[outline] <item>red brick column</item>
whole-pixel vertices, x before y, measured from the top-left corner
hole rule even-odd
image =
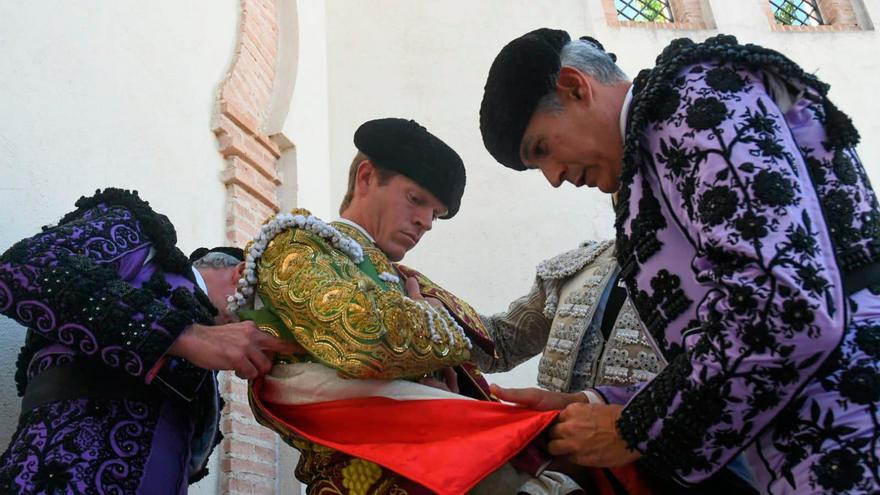
[[[228,244],[243,247],[255,234],[259,225],[268,217],[280,210],[276,191],[281,182],[275,167],[282,151],[264,131],[271,109],[279,52],[279,29],[275,0],[240,0],[241,14],[238,29],[238,37],[231,65],[218,90],[213,129],[219,143],[219,151],[226,160],[221,179],[226,187],[226,237]],[[276,490],[277,464],[276,434],[255,422],[247,402],[246,382],[225,371],[220,377],[221,391],[227,404],[221,418],[221,429],[225,437],[219,449],[221,471],[219,482],[219,493],[232,495],[245,494],[274,494]]]

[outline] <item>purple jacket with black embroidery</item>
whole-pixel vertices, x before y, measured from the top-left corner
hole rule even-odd
[[[145,211],[138,215],[136,203],[121,191],[109,190],[93,198],[79,200],[78,210],[36,236],[20,241],[0,257],[0,312],[29,328],[28,343],[19,359],[17,379],[22,393],[28,378],[54,364],[78,357],[91,359],[150,383],[157,376],[183,397],[192,399],[208,372],[197,369],[183,361],[163,359],[169,347],[184,328],[196,322],[211,324],[214,309],[205,294],[197,289],[189,263],[174,245],[176,237],[172,226],[164,216]]]
[[[849,120],[826,97],[827,87],[780,54],[721,35],[699,45],[681,39],[666,49],[653,70],[645,71],[635,80],[629,116],[617,222],[619,262],[633,302],[670,364],[652,381],[628,390],[600,389],[610,401],[626,404],[617,428],[629,445],[643,453],[643,461],[687,484],[704,480],[742,452],[748,471],[744,475],[761,493],[875,493],[880,487],[878,457],[880,322],[879,276],[871,275],[880,255],[880,217],[877,200],[854,148],[859,137]]]
[[[197,426],[194,440],[200,444],[193,460],[200,465],[214,444],[219,398],[213,373],[165,353],[185,328],[195,323],[212,324],[215,310],[206,295],[197,287],[190,263],[177,248],[174,228],[165,216],[156,213],[134,193],[110,188],[77,202],[77,210],[65,216],[58,224],[19,242],[0,256],[0,312],[28,328],[26,342],[18,359],[16,378],[20,394],[24,394],[29,381],[45,370],[75,362],[113,374],[132,377],[162,392],[156,396],[179,402]],[[202,466],[190,467],[194,473]]]

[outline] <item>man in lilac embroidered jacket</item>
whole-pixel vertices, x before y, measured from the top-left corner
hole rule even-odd
[[[0,460],[0,492],[7,494],[65,493],[82,494],[186,494],[188,481],[203,475],[208,456],[219,438],[217,424],[221,403],[212,369],[234,369],[241,377],[252,378],[271,369],[271,352],[291,352],[291,346],[260,332],[252,322],[235,323],[226,310],[226,297],[232,295],[243,268],[241,250],[206,253],[193,265],[177,248],[174,228],[165,216],[156,213],[134,193],[110,188],[77,202],[78,209],[31,238],[20,241],[0,256],[0,312],[29,328],[17,364],[16,380],[23,399],[18,429]]]
[[[480,114],[484,145],[499,162],[515,170],[539,169],[555,188],[565,181],[619,194],[617,213],[617,255],[630,297],[670,364],[652,380],[624,390],[597,386],[601,403],[572,403],[564,397],[534,390],[498,390],[500,398],[565,409],[551,435],[551,452],[588,466],[614,466],[637,459],[686,485],[701,481],[741,455],[746,467],[740,474],[762,493],[877,493],[880,488],[878,453],[880,324],[880,216],[877,200],[854,148],[859,138],[850,120],[827,99],[828,87],[779,53],[721,35],[700,44],[677,39],[659,56],[655,68],[643,71],[631,84],[601,45],[590,37],[572,41],[566,32],[541,28],[505,45],[490,69]]]

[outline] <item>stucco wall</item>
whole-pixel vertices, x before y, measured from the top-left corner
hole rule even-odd
[[[139,2],[127,0],[90,5],[59,1],[8,1],[0,3],[0,48],[4,54],[0,74],[0,250],[5,250],[16,240],[36,232],[41,225],[56,221],[79,196],[109,185],[138,189],[157,211],[167,214],[178,229],[179,244],[186,252],[198,246],[224,242],[224,188],[218,177],[223,165],[211,127],[211,117],[217,85],[229,63],[237,32],[238,2],[212,0]],[[14,362],[25,331],[10,320],[0,316],[0,446],[6,447],[20,410],[13,383]],[[210,488],[212,479],[202,483]]]
[[[297,0],[299,24],[299,57],[296,80],[290,110],[281,131],[293,141],[297,173],[296,196],[297,206],[307,208],[320,217],[325,218],[335,212],[335,205],[331,205],[329,192],[331,172],[328,166],[329,156],[328,127],[329,123],[328,108],[330,98],[328,92],[327,23],[325,3],[308,0]],[[279,198],[284,206],[288,206],[283,195]]]
[[[633,78],[641,68],[652,66],[656,56],[671,40],[681,37],[689,37],[698,41],[720,33],[733,34],[742,42],[751,42],[780,51],[807,70],[831,85],[830,95],[838,107],[851,116],[863,138],[858,150],[876,188],[880,184],[880,122],[880,99],[873,96],[872,88],[880,74],[880,33],[875,30],[854,30],[823,32],[779,32],[771,29],[767,20],[763,0],[712,0],[708,3],[717,28],[711,30],[687,31],[635,28],[613,28],[606,25],[601,0],[588,0],[589,17],[583,31],[598,38],[607,50],[617,54],[619,64]],[[876,23],[880,18],[880,0],[854,0],[852,4],[862,4],[870,19]]]
[[[547,26],[565,29],[574,36],[594,35],[619,56],[620,65],[632,75],[650,64],[669,40],[686,35],[701,39],[723,31],[782,51],[833,85],[832,96],[854,119],[865,137],[861,152],[875,182],[880,181],[880,143],[870,137],[880,135],[880,102],[869,96],[873,78],[880,76],[880,59],[875,54],[880,47],[876,31],[812,33],[772,32],[761,0],[715,0],[700,2],[711,7],[718,29],[701,31],[680,31],[608,27],[601,0],[529,1],[479,1],[336,0],[327,3],[327,54],[329,106],[329,162],[330,200],[335,207],[345,188],[346,169],[355,150],[351,142],[352,132],[366,119],[397,115],[417,120],[456,149],[467,163],[468,183],[460,213],[452,221],[440,221],[405,261],[465,298],[482,312],[499,311],[531,286],[534,265],[542,259],[575,246],[583,238],[609,238],[613,232],[609,198],[594,190],[575,190],[568,184],[554,191],[537,172],[512,172],[495,163],[482,146],[478,125],[478,110],[487,71],[498,50],[513,38],[535,28]],[[535,383],[536,360],[514,372],[491,377],[500,383],[526,385]],[[880,16],[880,0],[865,0],[870,17]]]

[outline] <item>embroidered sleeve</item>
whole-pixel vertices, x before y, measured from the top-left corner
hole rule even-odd
[[[674,113],[654,122],[642,138],[641,173],[648,176],[680,229],[696,247],[697,256],[691,263],[699,281],[711,289],[698,306],[698,322],[684,335],[684,351],[627,405],[617,426],[627,442],[644,453],[646,462],[691,481],[702,479],[717,471],[768,426],[840,343],[843,332],[845,305],[829,229],[801,153],[784,118],[764,87],[760,74],[725,65],[700,64],[684,70],[670,88],[677,96]]]
[[[140,249],[148,249],[151,241],[143,235],[137,220],[124,208],[100,205],[85,212],[81,217],[45,230],[40,234],[21,241],[0,256],[0,312],[27,327],[45,341],[63,344],[79,354],[148,381],[147,372],[154,367],[183,328],[193,323],[200,314],[192,293],[182,288],[167,292],[165,299],[157,298],[152,290],[135,288],[120,277],[121,260],[126,255]],[[163,286],[164,278],[150,283]]]
[[[439,310],[426,303],[410,299],[395,290],[384,290],[358,268],[350,258],[317,235],[297,227],[280,233],[269,243],[257,266],[259,296],[271,306],[284,325],[279,337],[294,339],[318,360],[354,378],[403,378],[420,376],[440,368],[460,364],[469,358],[470,342],[457,322],[444,310]]]
[[[497,359],[477,348],[474,352],[474,361],[482,371],[490,373],[508,371],[543,351],[550,333],[552,318],[543,313],[547,301],[543,285],[538,279],[528,294],[512,302],[509,306],[507,312],[481,317],[495,344]]]

